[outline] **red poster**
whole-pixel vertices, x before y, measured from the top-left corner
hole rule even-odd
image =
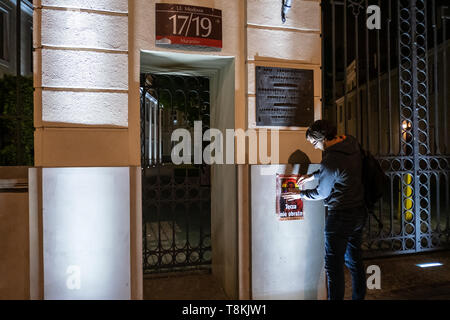
[[[297,180],[299,177],[299,175],[281,175],[277,174],[276,179],[277,194],[276,201],[276,205],[277,215],[279,218],[279,220],[300,220],[304,218],[303,211],[303,201],[300,199],[290,201],[286,201],[281,195],[285,193],[289,192],[295,189],[299,191],[299,187],[297,184]]]

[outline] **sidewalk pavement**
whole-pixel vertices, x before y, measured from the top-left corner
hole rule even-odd
[[[391,257],[365,260],[366,268],[371,265],[376,265],[380,267],[381,275],[381,289],[367,290],[366,300],[450,300],[450,250],[409,255],[402,255]],[[199,272],[191,274],[174,274],[156,278],[144,278],[144,299],[157,300],[224,300],[228,299],[217,280],[210,273]],[[351,276],[346,268],[346,286],[345,299],[351,299]],[[427,268],[421,268],[415,265],[428,262],[441,262],[443,266]]]
[[[367,290],[366,300],[450,300],[450,251],[441,251],[437,252],[432,252],[373,259],[364,260],[366,268],[371,265],[379,265],[381,273],[381,289]],[[351,279],[350,274],[346,268],[346,286],[345,299],[351,299]],[[438,262],[443,264],[442,266],[423,268],[418,267],[417,264],[427,263]]]

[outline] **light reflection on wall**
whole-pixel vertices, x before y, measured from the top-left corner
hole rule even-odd
[[[43,192],[44,266],[44,299],[130,299],[130,217],[129,168],[43,168]]]
[[[70,1],[59,2],[43,0],[41,9],[36,9],[40,13],[40,27],[35,29],[42,31],[39,38],[42,42],[35,45],[41,48],[37,54],[42,66],[42,73],[37,76],[41,78],[42,88],[37,88],[42,92],[42,114],[42,121],[64,124],[99,125],[106,125],[128,127],[128,30],[127,1],[123,0],[115,1],[109,1],[109,10],[106,2],[98,3],[91,1]],[[69,4],[73,7],[68,8],[60,7]],[[96,9],[91,11],[86,9]]]
[[[128,94],[124,93],[104,92],[71,92],[49,91],[42,92],[42,103],[43,107],[42,114],[42,120],[49,122],[56,122],[89,125],[112,125],[126,127],[128,126]]]

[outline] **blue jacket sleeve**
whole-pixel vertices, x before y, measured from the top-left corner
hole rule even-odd
[[[335,175],[335,171],[323,163],[319,172],[315,177],[319,176],[318,177],[318,186],[313,189],[304,190],[300,191],[300,197],[304,199],[313,200],[320,200],[328,198],[332,190],[336,180]]]

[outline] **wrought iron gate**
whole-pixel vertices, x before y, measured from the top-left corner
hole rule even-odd
[[[375,210],[375,218],[370,216],[366,229],[364,247],[368,256],[416,252],[448,247],[450,243],[450,165],[449,134],[448,129],[449,117],[448,113],[449,67],[450,33],[448,29],[450,14],[447,0],[343,0],[339,1],[322,1],[323,25],[324,117],[336,122],[339,132],[355,135],[363,147],[374,153],[391,181]],[[370,30],[366,22],[374,14],[366,11],[370,5],[379,6],[381,14],[381,29]]]
[[[211,206],[210,185],[210,167],[206,165],[174,165],[171,160],[171,152],[173,144],[171,137],[173,131],[181,128],[193,132],[194,121],[203,121],[203,132],[209,128],[209,78],[171,75],[141,74],[141,142],[142,186],[143,236],[143,263],[144,273],[154,273],[204,268],[209,268],[211,261],[211,251],[210,210]]]

